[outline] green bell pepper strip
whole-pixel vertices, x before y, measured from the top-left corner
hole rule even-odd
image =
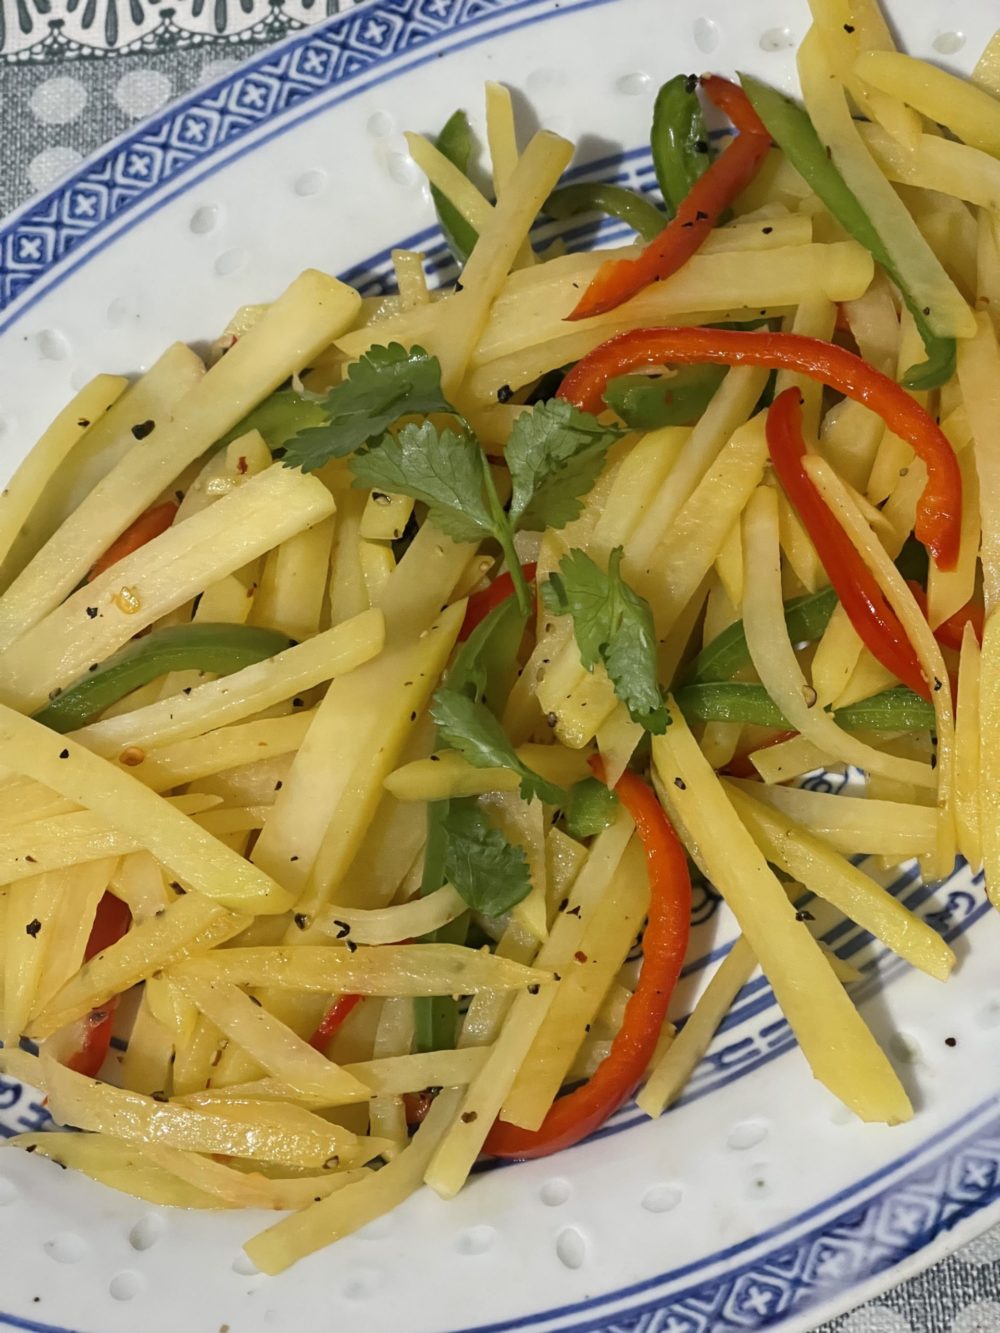
[[[277,390],[266,398],[215,444],[213,452],[219,451],[251,430],[258,430],[272,451],[283,446],[298,433],[309,428],[326,424],[330,416],[322,401],[304,396],[288,387]]]
[[[636,231],[643,241],[649,242],[662,231],[668,219],[651,201],[635,191],[616,185],[599,182],[582,182],[556,188],[543,205],[543,212],[558,220],[568,219],[584,213],[599,212],[615,217]]]
[[[829,156],[806,111],[784,95],[747,75],[741,75],[741,82],[754,108],[775,141],[798,172],[844,229],[869,251],[894,282],[913,318],[927,352],[927,360],[910,368],[902,379],[903,387],[913,390],[929,390],[943,384],[955,372],[956,340],[937,336],[931,332],[922,308],[905,285],[879,233],[870,220],[862,204],[850,189]]]
[[[697,93],[698,81],[695,76],[678,75],[663,85],[658,92],[654,105],[651,135],[651,146],[654,167],[668,213],[672,217],[694,183],[710,165],[709,140]]]
[[[725,376],[726,369],[710,365],[680,368],[672,377],[655,379],[639,374],[623,375],[610,381],[604,392],[604,402],[618,414],[627,426],[637,429],[648,430],[666,426],[691,424],[701,417]]]
[[[457,1033],[458,1003],[448,995],[414,998],[415,1049],[422,1053],[454,1048]],[[420,896],[426,896],[439,890],[444,883],[447,836],[444,825],[451,803],[444,800],[429,803],[427,809],[427,836],[420,890]],[[423,937],[420,942],[464,943],[468,925],[468,914],[464,914],[455,921]]]
[[[477,232],[439,190],[432,186],[431,193],[441,227],[450,248],[458,262],[465,264],[478,238]],[[436,140],[436,147],[447,159],[467,176],[473,149],[473,138],[470,124],[465,111],[457,110],[447,121]]]
[[[692,685],[729,680],[739,669],[751,663],[742,619],[729,626],[704,647],[691,663],[685,675],[685,685]],[[817,592],[789,601],[785,609],[785,624],[792,643],[813,642],[821,637],[838,602],[837,594],[830,586]]]
[[[767,693],[763,685],[729,681],[717,681],[685,686],[676,693],[675,700],[688,722],[706,722],[715,721],[745,723],[758,726],[788,729],[789,723]],[[899,686],[833,711],[832,715],[839,726],[847,730],[913,731],[933,730],[935,723],[934,707],[905,686]]]
[[[292,646],[294,641],[278,631],[246,625],[199,623],[163,628],[131,643],[57,696],[33,715],[35,720],[57,732],[64,733],[89,724],[105,710],[134,690],[170,672],[194,670],[226,675],[270,657]]]

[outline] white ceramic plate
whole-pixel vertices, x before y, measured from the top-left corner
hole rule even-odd
[[[157,1211],[20,1153],[0,1157],[0,1326],[89,1333],[364,1330],[368,1333],[584,1329],[640,1333],[807,1327],[880,1291],[1000,1217],[1000,992],[995,965],[1000,929],[966,868],[931,893],[910,869],[892,879],[891,889],[953,939],[962,964],[947,989],[883,957],[855,930],[834,943],[867,969],[857,989],[866,1017],[897,1059],[918,1111],[913,1123],[893,1130],[859,1125],[812,1081],[763,980],[748,984],[679,1107],[655,1124],[628,1107],[591,1142],[550,1161],[483,1171],[451,1205],[426,1192],[396,1213],[275,1280],[256,1275],[239,1248],[266,1217]],[[437,128],[455,106],[480,107],[483,80],[497,77],[524,91],[523,116],[576,138],[585,170],[647,186],[652,177],[645,145],[656,84],[677,71],[748,69],[787,87],[794,85],[794,46],[809,22],[805,0],[716,0],[707,8],[660,0],[380,0],[300,35],[148,122],[0,228],[0,443],[6,472],[72,391],[98,370],[131,371],[147,365],[170,339],[212,337],[238,304],[269,299],[306,264],[329,268],[374,291],[386,276],[388,247],[403,241],[428,248],[438,269],[446,264],[427,199],[399,131]],[[967,69],[1000,19],[998,0],[898,1],[894,7],[909,48]],[[703,895],[681,1013],[733,936],[731,920]],[[46,1114],[31,1092],[0,1079],[0,1135],[45,1124]]]

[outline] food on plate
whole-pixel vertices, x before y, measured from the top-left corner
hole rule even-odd
[[[459,1191],[479,1157],[527,1160],[577,1145],[632,1098],[653,1118],[676,1101],[741,989],[760,966],[815,1078],[864,1121],[899,1124],[914,1113],[901,1081],[846,988],[862,974],[827,943],[846,919],[933,981],[946,981],[956,959],[945,937],[858,866],[858,853],[945,879],[959,856],[1000,884],[1000,621],[1000,524],[987,499],[1000,489],[993,434],[1000,407],[999,40],[968,83],[899,52],[872,0],[820,1],[798,55],[801,101],[749,78],[673,76],[654,99],[651,150],[657,188],[646,195],[567,171],[573,145],[546,130],[519,144],[507,89],[486,88],[491,195],[474,181],[475,137],[462,111],[435,141],[409,135],[458,266],[455,282],[432,292],[419,253],[394,251],[396,294],[374,299],[311,269],[271,303],[240,309],[204,362],[175,344],[136,382],[99,375],[64,408],[0,496],[0,944],[2,1072],[41,1089],[62,1131],[18,1135],[17,1145],[157,1204],[290,1211],[246,1245],[259,1269],[274,1274],[395,1206],[425,1182],[445,1198]],[[724,898],[740,932],[687,1016],[671,1008],[688,949],[693,867]],[[854,774],[850,795],[795,784],[804,774],[836,768]],[[580,252],[598,214],[619,244]]]

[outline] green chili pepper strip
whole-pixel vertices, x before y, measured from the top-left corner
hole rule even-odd
[[[689,722],[722,721],[785,729],[790,725],[761,684],[716,681],[684,686],[676,695],[676,702]],[[834,711],[832,715],[838,724],[846,730],[910,731],[933,730],[935,723],[934,707],[905,686],[899,686]]]
[[[292,646],[294,640],[274,630],[241,625],[204,623],[167,627],[134,641],[66,690],[33,715],[35,719],[57,732],[64,733],[89,724],[106,709],[134,690],[172,671],[199,670],[217,675],[226,675],[270,657]]]
[[[431,192],[441,227],[450,248],[458,262],[465,264],[478,238],[477,232],[439,190],[432,187]],[[467,175],[473,149],[473,138],[470,123],[464,111],[458,109],[448,120],[436,140],[436,147],[447,159],[463,173]]]
[[[954,373],[956,354],[955,339],[937,337],[930,329],[922,308],[907,289],[878,231],[828,155],[806,111],[779,92],[746,75],[741,75],[741,82],[756,111],[775,141],[795,168],[845,230],[867,249],[897,286],[914,320],[927,352],[927,361],[908,369],[902,381],[904,387],[913,390],[929,390],[941,384]]]
[[[457,1031],[458,1009],[456,1001],[449,996],[415,997],[414,1004],[415,1046],[418,1053],[454,1048]],[[444,822],[448,814],[450,801],[432,801],[427,808],[427,837],[420,891],[422,897],[441,889],[445,878],[444,870],[447,844]],[[423,937],[422,942],[464,943],[469,915],[464,914],[455,921]]]
[[[304,396],[289,387],[278,390],[265,399],[214,445],[216,450],[222,449],[251,430],[258,430],[272,451],[283,446],[298,433],[308,428],[325,424],[329,418],[322,402]]]
[[[731,625],[714,639],[693,659],[685,676],[685,683],[691,685],[728,680],[740,669],[751,662],[742,619]],[[785,609],[785,623],[792,643],[813,642],[821,637],[838,602],[836,594],[832,588],[828,587],[816,593],[806,595],[788,602]]]
[[[556,219],[568,219],[584,213],[600,212],[617,218],[636,231],[643,241],[648,242],[657,236],[667,224],[668,219],[651,201],[635,191],[616,185],[598,182],[581,182],[555,189],[543,206],[543,212]]]
[[[647,430],[666,426],[691,424],[701,417],[725,376],[725,368],[706,365],[680,368],[676,374],[666,378],[652,378],[639,374],[624,375],[609,381],[603,395],[605,403],[614,410],[629,427]]]
[[[668,213],[671,218],[694,184],[710,164],[708,135],[697,95],[697,77],[678,75],[660,87],[654,106],[651,136],[651,145],[654,167]]]

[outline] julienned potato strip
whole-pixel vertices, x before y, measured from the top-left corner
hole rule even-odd
[[[858,852],[948,875],[957,849],[994,884],[1000,869],[1000,621],[998,398],[1000,282],[997,38],[972,85],[899,52],[874,4],[818,0],[798,59],[808,119],[751,83],[779,143],[741,196],[712,200],[731,215],[679,269],[602,315],[566,322],[606,259],[634,260],[652,239],[593,253],[535,252],[530,229],[568,164],[573,146],[547,131],[519,146],[508,89],[487,86],[486,120],[495,202],[426,139],[408,140],[438,194],[478,237],[453,290],[431,294],[418,253],[393,252],[400,296],[374,301],[311,269],[270,304],[242,307],[210,365],[176,344],[136,383],[99,374],[57,415],[0,500],[0,1070],[42,1090],[57,1121],[85,1132],[19,1136],[12,1142],[156,1205],[291,1211],[246,1246],[261,1272],[277,1273],[397,1205],[426,1182],[445,1199],[459,1191],[484,1147],[515,1134],[531,1153],[551,1150],[545,1128],[609,1085],[640,1026],[634,956],[651,890],[670,892],[653,852],[669,818],[692,858],[729,903],[741,933],[679,1033],[651,1007],[648,1083],[615,1087],[653,1117],[678,1100],[752,968],[761,965],[819,1086],[865,1121],[897,1125],[914,1114],[903,1085],[850,997],[859,969],[831,955],[823,937],[843,916],[930,979],[946,981],[956,961],[945,940],[851,860]],[[612,393],[625,418],[581,387],[616,334],[733,322],[852,348],[857,401],[835,399],[805,365],[782,362],[775,389],[802,393],[803,477],[776,481],[767,369],[754,362],[719,368],[712,383],[640,355],[641,379]],[[141,633],[191,621],[232,634],[278,630],[275,655],[226,675],[169,668],[64,737],[31,717]],[[843,583],[807,645],[786,627],[786,604],[809,593],[830,600],[830,551],[839,550],[893,644],[864,639]],[[892,414],[869,368],[899,380],[923,359],[916,407],[897,392],[919,460],[873,408]],[[695,670],[732,720],[689,726],[678,706],[692,658],[711,643]],[[845,797],[782,785],[812,768],[840,763],[861,769],[869,787]],[[669,180],[704,178],[687,139],[657,139],[656,163]],[[111,1080],[80,1073],[110,1036],[110,1011],[129,1045]],[[831,713],[871,698],[879,729],[847,732]],[[781,730],[750,725],[736,683],[787,722]],[[652,233],[653,204],[617,194],[611,204]],[[621,805],[636,781],[649,783],[653,823]],[[925,575],[913,560],[914,526],[944,558]],[[915,732],[888,661],[922,696]],[[170,527],[143,541],[146,510],[177,506]],[[929,469],[947,503],[937,524],[922,502]],[[741,89],[711,85],[740,123],[749,123]],[[734,666],[723,631],[749,649]],[[112,546],[121,559],[89,577]]]

